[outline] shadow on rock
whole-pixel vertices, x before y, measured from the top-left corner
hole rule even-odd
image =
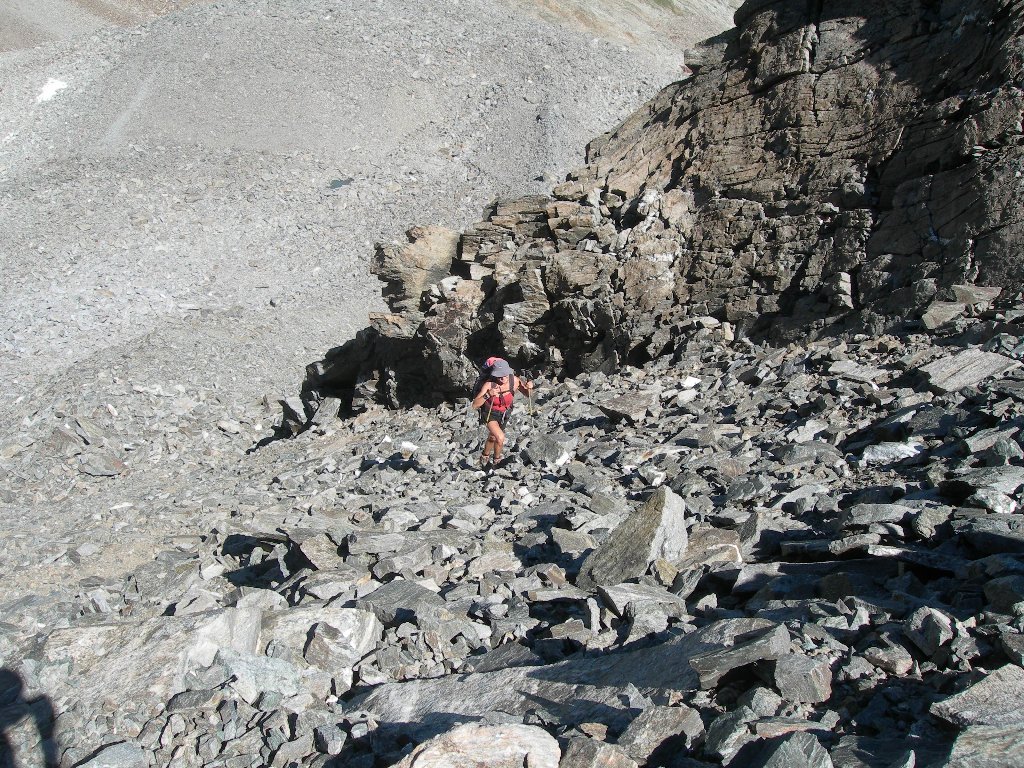
[[[44,695],[26,699],[24,680],[15,672],[6,668],[0,668],[0,768],[13,768],[20,763],[15,757],[21,756],[21,763],[28,764],[30,755],[37,750],[41,753],[43,766],[58,766],[58,746],[54,728],[55,714],[50,700]],[[22,727],[26,721],[30,722],[28,728]]]

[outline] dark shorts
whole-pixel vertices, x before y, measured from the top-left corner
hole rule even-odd
[[[507,410],[488,409],[485,407],[480,409],[480,424],[486,424],[490,422],[497,422],[500,426],[504,427],[509,411]]]

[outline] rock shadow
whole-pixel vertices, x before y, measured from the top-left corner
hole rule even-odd
[[[16,750],[23,753],[33,751],[36,747],[40,751],[43,765],[55,768],[59,765],[58,755],[59,751],[55,728],[55,713],[51,702],[45,695],[29,698],[25,696],[25,683],[19,674],[8,668],[0,668],[0,768],[15,768],[18,764]],[[33,744],[16,744],[11,733],[28,719],[39,739]]]

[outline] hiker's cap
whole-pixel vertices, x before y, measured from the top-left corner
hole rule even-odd
[[[490,375],[496,377],[506,377],[513,374],[513,370],[506,360],[499,358],[494,358],[490,370]]]

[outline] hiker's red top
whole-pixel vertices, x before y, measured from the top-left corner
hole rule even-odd
[[[491,410],[501,412],[506,410],[512,406],[514,396],[511,381],[512,377],[508,377],[505,381],[503,386],[509,388],[505,391],[500,391],[496,394],[490,396],[490,402],[489,406]]]

